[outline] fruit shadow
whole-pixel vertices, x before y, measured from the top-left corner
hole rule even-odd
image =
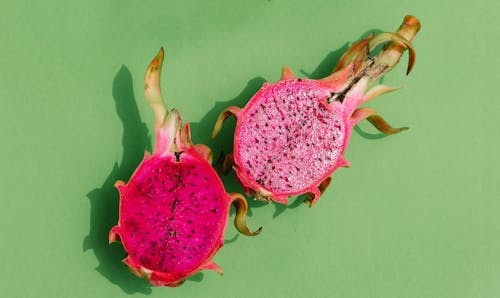
[[[127,256],[119,242],[108,245],[108,232],[118,221],[119,195],[113,184],[118,180],[127,180],[141,161],[145,150],[149,150],[151,147],[149,131],[145,123],[141,121],[139,113],[134,96],[131,73],[126,66],[122,66],[114,78],[112,86],[112,96],[114,100],[117,113],[123,125],[123,133],[122,140],[123,152],[122,159],[119,163],[115,163],[103,184],[87,194],[91,206],[90,221],[90,230],[83,242],[83,251],[89,250],[93,251],[99,263],[96,269],[102,276],[118,286],[127,294],[141,293],[148,294],[152,292],[151,287],[145,279],[139,279],[129,272],[122,260]]]
[[[236,122],[235,118],[231,117],[226,120],[221,130],[215,139],[211,140],[210,136],[213,128],[220,113],[229,106],[234,106],[243,107],[248,101],[261,87],[265,80],[263,77],[255,77],[247,82],[247,84],[241,92],[235,97],[227,101],[222,101],[216,102],[212,108],[197,122],[190,122],[192,140],[195,143],[202,143],[208,145],[213,151],[214,160],[217,161],[220,157],[233,152],[233,139]],[[239,184],[236,179],[233,171],[225,175],[220,175],[227,192],[233,192],[244,193],[243,189]],[[253,200],[247,196],[247,200],[249,205],[248,216],[251,217],[253,208],[269,205],[267,203]],[[237,240],[238,234],[235,237],[225,240],[225,244],[231,243]],[[254,224],[249,220],[250,229],[256,229],[258,223]],[[235,212],[234,209],[231,209],[231,217],[233,217]]]
[[[358,126],[360,125],[356,125],[354,128],[354,131],[360,135],[362,137],[368,139],[381,139],[386,137],[389,136],[382,133],[369,133],[363,130]]]
[[[383,31],[379,29],[372,29],[363,33],[356,41],[352,42],[347,42],[343,45],[335,50],[328,53],[324,59],[320,63],[312,72],[308,72],[303,69],[300,70],[301,73],[311,79],[320,79],[330,75],[337,64],[341,57],[349,48],[353,44],[358,42],[367,37],[372,33],[377,35]],[[370,54],[375,55],[380,51],[380,47],[378,47]]]

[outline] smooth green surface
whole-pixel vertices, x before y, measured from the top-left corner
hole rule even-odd
[[[497,21],[498,1],[316,1],[261,0],[257,1],[1,1],[0,6],[0,121],[2,144],[0,151],[2,202],[0,209],[0,290],[3,297],[122,297],[127,295],[157,297],[310,297],[451,298],[500,297],[500,164],[498,79],[500,34]],[[336,171],[332,185],[316,206],[310,209],[294,199],[288,208],[251,202],[250,226],[264,226],[263,234],[254,238],[241,236],[229,225],[225,245],[215,259],[226,270],[223,277],[208,271],[189,280],[181,288],[154,288],[130,274],[120,260],[125,256],[120,245],[107,246],[107,231],[117,220],[118,196],[112,185],[116,179],[128,179],[150,142],[153,115],[142,94],[144,70],[161,45],[165,47],[166,59],[162,82],[168,106],[178,108],[186,120],[192,122],[193,140],[211,145],[217,151],[230,149],[232,120],[220,136],[214,143],[207,138],[217,115],[227,104],[243,105],[265,80],[276,81],[284,64],[301,76],[317,78],[327,74],[348,42],[355,41],[370,31],[395,30],[408,12],[420,18],[423,27],[416,40],[417,62],[412,75],[404,77],[404,62],[383,80],[387,85],[405,84],[405,88],[369,103],[394,126],[410,126],[410,131],[384,138],[372,137],[377,132],[365,122],[354,133],[346,156],[353,166]],[[224,178],[229,190],[242,191],[231,176]]]

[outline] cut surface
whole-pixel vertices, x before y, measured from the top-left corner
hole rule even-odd
[[[327,99],[331,96],[330,89],[315,80],[287,80],[264,86],[252,99],[243,112],[239,115],[236,129],[235,160],[246,174],[266,189],[276,194],[291,194],[299,192],[309,187],[320,180],[331,169],[335,166],[342,153],[342,149],[345,137],[345,125],[342,106],[336,103],[327,104]]]
[[[120,223],[120,235],[131,258],[146,268],[152,270],[164,272],[188,272],[197,268],[222,245],[222,234],[225,227],[229,205],[227,197],[222,185],[214,176],[214,172],[207,163],[202,163],[186,154],[180,154],[181,162],[176,162],[172,155],[165,158],[153,157],[143,163],[133,178],[128,184],[122,197]]]

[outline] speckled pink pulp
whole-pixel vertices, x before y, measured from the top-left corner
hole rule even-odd
[[[143,163],[127,186],[121,202],[120,234],[130,256],[148,269],[165,272],[179,272],[192,270],[201,264],[219,244],[225,226],[228,213],[228,208],[227,196],[212,170],[207,163],[202,163],[186,154],[181,154],[181,163],[175,162],[173,155],[166,158],[154,157]]]
[[[241,169],[254,180],[266,189],[278,194],[296,193],[309,187],[323,177],[328,171],[333,169],[343,151],[343,147],[345,136],[345,124],[341,105],[337,103],[328,104],[327,99],[331,96],[330,89],[315,81],[309,80],[289,80],[266,85],[253,97],[245,109],[239,116],[236,131],[235,158]]]

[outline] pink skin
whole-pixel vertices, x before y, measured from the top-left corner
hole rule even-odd
[[[162,99],[159,84],[159,78],[164,55],[162,49],[149,66],[146,76],[146,85],[145,94],[156,115],[156,132],[157,138],[153,155],[146,153],[144,158],[128,182],[117,181],[115,185],[120,193],[120,212],[118,225],[112,228],[109,235],[109,242],[120,241],[129,255],[124,261],[136,276],[147,278],[154,286],[179,286],[189,277],[204,269],[213,270],[222,274],[222,269],[211,260],[223,245],[224,233],[228,218],[230,205],[235,205],[237,212],[235,219],[235,226],[241,233],[251,236],[256,235],[261,231],[250,232],[246,224],[246,200],[239,194],[227,194],[217,174],[210,164],[212,157],[211,149],[204,145],[191,143],[189,125],[182,126],[182,121],[178,112],[174,109],[168,112]]]
[[[359,122],[366,119],[382,132],[388,134],[398,133],[406,128],[392,129],[374,109],[358,107],[379,95],[396,89],[378,84],[367,91],[370,85],[396,65],[405,49],[410,50],[410,61],[408,67],[408,72],[412,69],[415,59],[415,55],[411,42],[420,27],[418,20],[408,15],[396,33],[383,33],[376,36],[372,35],[352,46],[342,57],[331,75],[321,80],[296,79],[291,70],[285,67],[279,82],[265,84],[250,100],[244,108],[230,107],[223,112],[216,123],[212,137],[217,134],[225,118],[233,114],[237,119],[234,139],[233,168],[239,181],[247,193],[254,194],[256,198],[287,204],[289,196],[309,194],[307,201],[311,206],[315,204],[330,181],[330,177],[335,170],[350,165],[343,157],[353,128]],[[384,42],[386,45],[377,57],[368,58],[368,53]]]

